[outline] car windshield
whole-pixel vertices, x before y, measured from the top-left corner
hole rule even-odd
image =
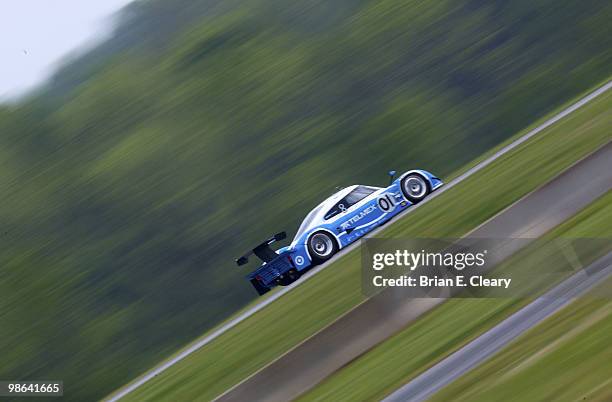
[[[357,203],[376,191],[377,189],[372,187],[362,186],[358,186],[333,206],[326,214],[324,218],[327,220],[345,211],[353,205]]]

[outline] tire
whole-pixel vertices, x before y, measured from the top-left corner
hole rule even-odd
[[[430,186],[428,182],[424,177],[419,174],[412,173],[403,178],[400,184],[401,189],[404,196],[407,200],[414,204],[421,202],[430,192]]]
[[[300,274],[296,269],[292,269],[288,271],[287,271],[279,281],[279,285],[284,286],[288,286],[290,285],[298,279],[299,279],[301,275]]]
[[[319,231],[314,233],[309,237],[307,245],[312,260],[314,264],[320,264],[330,259],[338,250],[338,246],[335,239],[327,232]]]

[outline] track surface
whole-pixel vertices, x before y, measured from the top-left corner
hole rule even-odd
[[[564,307],[575,298],[585,293],[612,274],[612,252],[603,258],[592,264],[585,270],[581,270],[551,290],[453,354],[429,369],[396,391],[383,401],[388,402],[421,401],[426,399],[438,390],[460,376],[466,373],[522,334]]]
[[[175,356],[159,365],[108,397],[107,401],[114,402],[118,400],[137,389],[155,377],[176,364],[235,326],[303,283],[334,262],[334,260],[356,248],[359,243],[355,243],[339,252],[337,257],[331,261],[312,270],[291,286],[280,289],[261,302],[235,317],[205,337],[186,348]],[[538,134],[542,131],[568,115],[579,109],[606,92],[612,88],[612,80],[568,107],[519,138],[476,165],[441,188],[420,204],[407,210],[395,219],[400,219],[428,201],[458,184],[480,170],[484,168],[503,155],[509,152]],[[380,229],[372,232],[368,237],[376,236]]]
[[[409,299],[401,288],[390,288],[367,300],[318,333],[216,399],[220,401],[238,401],[251,400],[284,401],[293,399],[374,346],[403,329],[425,312],[442,303],[446,299]],[[517,202],[470,233],[468,237],[485,238],[538,237],[572,216],[612,188],[612,142],[608,144],[573,166],[542,187]],[[510,242],[499,257],[503,259],[518,250],[526,242]]]

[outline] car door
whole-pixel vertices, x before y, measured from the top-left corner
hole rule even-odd
[[[347,244],[357,239],[374,228],[381,215],[376,200],[376,194],[381,189],[373,187],[359,186],[335,204],[326,215],[326,219],[333,218],[334,228],[335,232],[341,240],[343,244]]]

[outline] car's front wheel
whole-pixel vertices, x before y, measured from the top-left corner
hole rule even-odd
[[[320,264],[330,259],[338,250],[338,246],[334,238],[329,234],[320,230],[309,237],[308,243],[308,247],[312,260],[316,264]]]
[[[411,203],[415,204],[423,200],[430,192],[430,188],[428,183],[421,175],[417,174],[410,174],[401,180],[401,189],[406,199],[408,199]]]

